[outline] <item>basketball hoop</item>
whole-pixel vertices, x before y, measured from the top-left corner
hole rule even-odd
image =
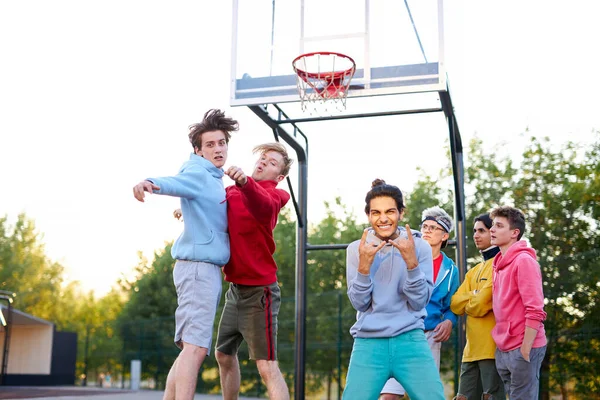
[[[294,59],[292,63],[294,70],[297,75],[297,85],[301,102],[302,111],[306,111],[309,102],[315,105],[315,112],[318,105],[324,105],[328,102],[333,102],[340,109],[345,109],[349,86],[356,69],[356,64],[352,58],[341,53],[329,52],[314,52],[301,55]]]

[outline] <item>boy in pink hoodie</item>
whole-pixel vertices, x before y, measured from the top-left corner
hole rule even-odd
[[[496,356],[496,365],[498,372],[504,383],[506,392],[511,400],[530,400],[539,398],[539,372],[546,349],[546,338],[543,322],[545,318],[541,270],[536,258],[535,250],[528,247],[525,241],[520,240],[525,230],[525,221],[523,212],[513,207],[503,206],[493,210],[490,215],[494,221],[490,230],[491,244],[500,247],[500,253],[495,256],[493,263],[493,311],[497,322],[492,332],[492,336],[497,345]]]

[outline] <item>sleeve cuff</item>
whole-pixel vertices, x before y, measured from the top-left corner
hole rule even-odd
[[[530,319],[526,319],[525,321],[525,325],[537,331],[539,330],[541,323],[541,321]]]
[[[371,279],[369,275],[361,274],[363,273],[358,272],[356,276],[356,282],[366,285],[370,285],[371,283]]]
[[[408,280],[410,280],[412,281],[422,276],[423,276],[423,274],[418,265],[417,267],[416,267],[412,269],[407,269],[407,274]]]

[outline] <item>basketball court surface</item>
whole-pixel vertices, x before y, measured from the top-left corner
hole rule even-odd
[[[7,387],[0,387],[0,399],[25,399],[48,400],[81,400],[85,399],[102,400],[161,400],[163,396],[163,391],[146,390],[134,391],[115,389],[103,389],[76,387]],[[222,395],[210,395],[196,394],[194,400],[213,400],[222,399]],[[255,398],[244,397],[240,397],[240,400],[259,400]]]

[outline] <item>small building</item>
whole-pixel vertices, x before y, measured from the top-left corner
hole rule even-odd
[[[73,332],[58,332],[53,323],[36,317],[21,311],[11,308],[12,316],[8,315],[9,310],[7,306],[0,304],[0,309],[6,322],[10,321],[10,331],[7,326],[0,325],[0,375],[4,372],[4,376],[0,376],[2,385],[24,386],[57,385],[73,385],[75,381],[75,375],[77,344],[77,334]],[[9,334],[8,346],[4,347],[8,332]],[[8,363],[3,362],[6,355]]]

